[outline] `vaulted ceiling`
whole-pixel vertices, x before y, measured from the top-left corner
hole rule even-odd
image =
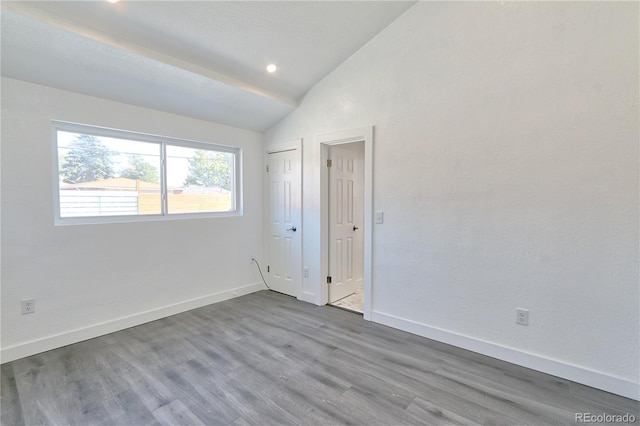
[[[306,92],[416,2],[402,1],[316,1],[125,1],[114,3],[103,1],[2,1],[1,64],[3,76],[257,131],[265,131],[294,110]],[[265,69],[269,63],[277,64],[278,70],[270,75]]]

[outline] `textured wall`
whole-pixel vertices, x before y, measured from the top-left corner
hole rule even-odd
[[[248,259],[262,254],[262,136],[256,133],[40,86],[9,79],[2,79],[2,350],[44,339],[44,345],[26,346],[25,351],[71,340],[76,336],[90,336],[93,331],[73,334],[77,330],[141,314],[147,320],[152,317],[144,313],[180,303],[221,293],[231,296],[254,284],[259,287],[260,276]],[[52,119],[236,146],[243,148],[244,216],[202,219],[54,227],[52,168]],[[36,298],[36,313],[28,315],[20,315],[20,300],[24,298]],[[135,318],[118,324],[133,325]],[[109,326],[99,326],[96,330],[109,331]],[[68,337],[56,340],[55,336],[68,333]],[[11,354],[25,354],[22,349]]]
[[[577,367],[626,382],[636,393],[639,373],[638,180],[638,3],[418,3],[309,92],[296,111],[267,133],[268,144],[304,137],[304,262],[313,275],[304,282],[305,292],[312,292],[319,277],[320,228],[318,224],[320,148],[313,140],[319,134],[374,124],[374,209],[385,212],[385,223],[374,228],[373,312],[388,316]],[[530,309],[530,327],[515,325],[515,307]]]

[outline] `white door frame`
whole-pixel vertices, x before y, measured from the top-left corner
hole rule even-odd
[[[329,273],[328,268],[329,236],[329,187],[328,183],[329,173],[326,164],[329,154],[329,146],[355,142],[364,142],[365,149],[364,168],[364,273],[363,277],[364,285],[364,301],[363,312],[365,320],[371,320],[372,295],[372,263],[373,185],[373,136],[374,126],[341,131],[317,136],[316,141],[320,143],[321,151],[320,179],[321,193],[320,224],[321,246],[320,258],[321,276],[317,288],[320,299],[320,305],[328,304],[328,285],[325,280]]]
[[[300,224],[298,227],[300,231],[298,234],[300,239],[300,252],[296,260],[300,279],[297,285],[297,290],[296,299],[301,298],[303,288],[302,283],[303,272],[302,263],[303,238],[302,234],[304,229],[303,222],[302,200],[303,170],[302,157],[303,139],[293,139],[293,140],[271,145],[265,149],[263,157],[263,187],[264,199],[263,206],[270,206],[269,192],[269,179],[267,171],[267,167],[269,163],[269,154],[291,150],[297,150],[299,158],[300,170],[299,194],[298,198],[300,205]],[[269,238],[263,238],[263,251],[266,255],[266,262],[263,273],[268,284],[270,276],[266,270],[270,262]],[[263,230],[270,230],[270,225],[269,218],[270,214],[268,208],[264,210],[263,219]]]

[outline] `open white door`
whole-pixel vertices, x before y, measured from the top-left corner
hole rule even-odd
[[[329,304],[352,294],[362,285],[363,275],[363,185],[364,174],[358,169],[362,167],[364,152],[363,144],[361,153],[357,148],[348,149],[347,145],[335,145],[330,147],[329,156],[330,160],[329,173],[329,275],[331,279],[329,286]]]
[[[269,214],[269,284],[272,290],[296,297],[299,296],[301,261],[301,174],[300,152],[299,148],[268,154],[268,173],[270,209]]]

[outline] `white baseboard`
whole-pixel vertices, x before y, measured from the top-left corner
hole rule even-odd
[[[640,400],[640,384],[631,382],[627,380],[557,360],[551,359],[455,333],[391,315],[373,311],[371,321],[434,340],[535,370],[636,400]]]
[[[298,297],[298,301],[299,300],[316,305],[318,305],[315,294],[314,293],[306,292],[301,292],[300,296]]]
[[[4,348],[0,351],[0,359],[2,363],[8,362],[36,354],[125,329],[208,305],[259,291],[264,289],[263,282],[252,284],[188,300],[104,322],[68,331],[62,333]]]

